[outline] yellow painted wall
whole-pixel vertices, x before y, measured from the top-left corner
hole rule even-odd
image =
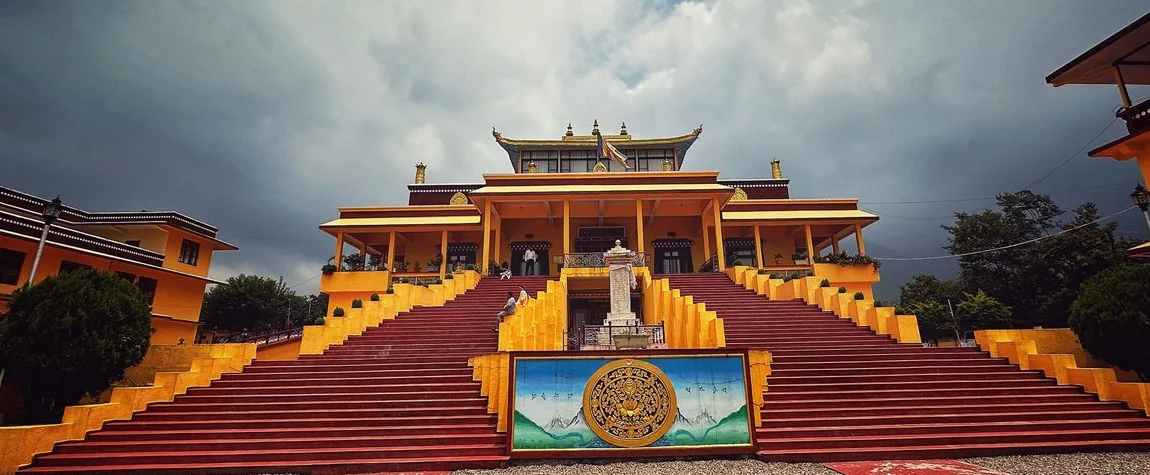
[[[200,276],[207,276],[209,272],[213,244],[203,238],[175,228],[169,228],[168,239],[164,253],[164,262],[163,267]],[[184,238],[199,243],[199,252],[196,265],[192,266],[179,262],[180,251]]]
[[[260,361],[280,361],[293,360],[297,359],[301,348],[302,338],[298,338],[257,348],[256,359]]]
[[[161,227],[153,226],[84,226],[80,229],[85,232],[123,243],[133,240],[141,240],[140,247],[147,250],[163,254],[167,251],[169,233]]]
[[[198,327],[197,323],[193,322],[182,321],[153,316],[151,319],[152,328],[156,330],[151,336],[150,345],[176,345],[180,343],[181,337],[184,344],[190,344],[194,342],[196,333]]]

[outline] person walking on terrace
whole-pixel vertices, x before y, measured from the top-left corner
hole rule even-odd
[[[530,247],[526,249],[523,258],[526,267],[524,275],[535,275],[536,273],[535,266],[537,258],[537,253]]]
[[[514,315],[516,309],[517,301],[513,292],[508,292],[507,295],[508,299],[503,308],[497,315],[497,324],[492,328],[497,334],[499,330],[499,324],[501,324],[506,316]]]

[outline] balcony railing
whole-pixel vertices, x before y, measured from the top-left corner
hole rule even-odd
[[[1116,114],[1125,121],[1129,134],[1133,135],[1150,130],[1150,100],[1146,100],[1132,106],[1121,110]]]
[[[647,342],[644,347],[664,347],[666,343],[664,327],[662,323],[650,325],[587,325],[575,334],[570,344],[573,349],[616,349],[616,336],[647,336]]]
[[[303,326],[257,333],[240,332],[218,337],[213,340],[213,343],[254,343],[259,347],[297,338],[302,337],[303,333]]]
[[[561,264],[565,268],[602,268],[607,266],[604,260],[604,253],[569,253],[563,255]],[[638,267],[646,267],[649,259],[648,253],[635,253],[633,261],[633,266]]]

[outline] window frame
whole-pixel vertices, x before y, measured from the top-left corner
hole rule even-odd
[[[17,285],[20,279],[24,263],[28,257],[28,253],[12,249],[0,248],[0,284],[5,285]],[[16,264],[14,268],[6,266],[12,263]],[[11,275],[11,282],[5,279]]]
[[[200,248],[200,243],[196,241],[184,238],[182,241],[178,259],[180,263],[194,267],[198,265],[198,260]]]

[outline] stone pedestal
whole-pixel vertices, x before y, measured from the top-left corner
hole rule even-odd
[[[636,325],[640,322],[631,310],[631,291],[637,284],[633,270],[633,265],[635,253],[628,249],[621,247],[621,243],[617,239],[615,247],[604,254],[604,261],[609,270],[610,284],[610,311],[607,316],[605,324],[613,326]]]

